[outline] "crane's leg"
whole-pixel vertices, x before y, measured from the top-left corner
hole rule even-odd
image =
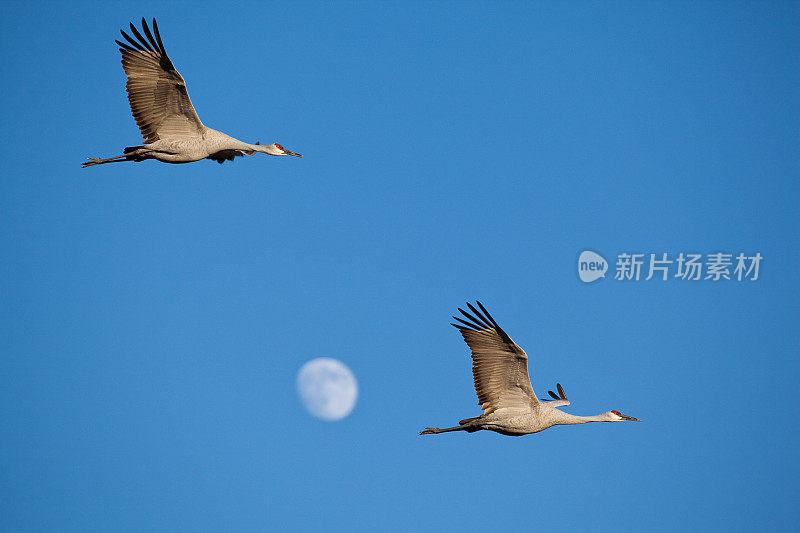
[[[463,431],[472,432],[477,431],[482,428],[478,427],[469,425],[461,425],[453,427],[447,428],[442,428],[428,427],[424,430],[420,432],[420,435],[430,434],[434,434],[457,431]]]
[[[81,167],[85,168],[89,166],[102,164],[106,163],[117,162],[122,162],[127,161],[132,159],[127,153],[122,155],[104,159],[100,158],[87,158],[87,161],[83,162]]]

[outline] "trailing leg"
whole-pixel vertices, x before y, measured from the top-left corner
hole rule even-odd
[[[87,161],[83,162],[82,165],[83,168],[90,166],[108,163],[115,162],[122,162],[127,161],[132,159],[128,154],[121,155],[109,158],[87,158]]]
[[[169,153],[167,152],[161,152],[154,150],[147,145],[134,146],[126,147],[123,154],[121,155],[109,158],[87,158],[87,161],[82,164],[83,168],[94,165],[115,162],[131,161],[138,162],[143,161],[146,159],[153,158],[152,154],[156,152],[159,153]]]
[[[479,426],[468,424],[463,424],[458,426],[447,428],[442,428],[428,427],[424,430],[420,432],[420,435],[430,434],[434,434],[457,431],[466,431],[470,433],[483,429]]]

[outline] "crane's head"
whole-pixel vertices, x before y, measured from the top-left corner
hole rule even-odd
[[[257,142],[255,146],[258,146],[257,150],[263,153],[271,155],[278,156],[289,155],[299,157],[303,157],[302,155],[291,151],[286,149],[281,145],[277,143],[274,143],[266,145],[261,145]]]
[[[640,421],[639,419],[623,414],[616,410],[613,410],[606,413],[608,416],[610,421],[616,422],[617,421],[623,421],[627,420],[632,421]]]

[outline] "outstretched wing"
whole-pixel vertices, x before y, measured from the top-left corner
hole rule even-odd
[[[471,314],[459,308],[466,320],[458,317],[452,317],[460,323],[451,325],[457,327],[470,348],[473,361],[473,373],[475,390],[485,415],[501,408],[512,408],[517,407],[528,408],[539,403],[532,388],[527,367],[528,356],[493,319],[479,301],[480,311],[468,303]]]
[[[146,142],[151,143],[166,136],[189,137],[201,134],[203,126],[189,98],[185,82],[168,57],[161,39],[155,19],[154,18],[152,34],[144,18],[142,19],[143,36],[131,22],[130,28],[135,39],[121,30],[122,35],[129,44],[116,40],[122,55],[122,64],[128,79],[126,87],[132,113]]]
[[[548,389],[548,393],[554,400],[542,399],[542,401],[548,402],[548,405],[552,407],[566,406],[571,404],[568,400],[560,383],[557,383],[558,394]]]

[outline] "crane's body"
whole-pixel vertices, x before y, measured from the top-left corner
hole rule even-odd
[[[555,402],[547,402],[528,408],[521,408],[500,409],[492,413],[460,421],[458,426],[450,428],[428,428],[420,434],[439,433],[454,431],[463,431],[472,432],[480,430],[487,430],[510,436],[519,436],[539,432],[556,425],[566,425],[581,424],[591,422],[610,422],[636,419],[622,415],[616,415],[612,412],[591,416],[580,416],[572,415],[550,405]]]
[[[143,17],[142,22],[143,36],[131,22],[130,27],[135,39],[121,31],[127,43],[116,41],[120,47],[123,67],[128,78],[126,88],[132,113],[145,140],[145,144],[126,147],[122,155],[109,158],[88,158],[83,167],[106,163],[129,161],[137,162],[149,159],[170,163],[187,163],[209,158],[218,162],[233,161],[235,157],[260,153],[278,156],[287,155],[303,157],[275,143],[266,145],[246,143],[202,124],[190,100],[184,79],[178,72],[167,55],[154,18],[152,34]]]
[[[475,390],[483,410],[482,415],[461,420],[458,426],[447,428],[428,427],[419,434],[433,434],[457,431],[475,432],[481,430],[487,430],[510,436],[519,436],[542,431],[555,425],[569,425],[596,422],[639,421],[614,410],[591,416],[578,416],[567,413],[557,408],[570,405],[561,385],[557,384],[557,393],[548,390],[551,400],[540,400],[535,396],[528,373],[527,355],[494,320],[481,304],[477,301],[480,311],[468,303],[473,315],[459,308],[465,319],[453,317],[460,324],[453,324],[461,333],[471,350]]]
[[[200,134],[187,138],[179,136],[166,136],[154,142],[125,148],[124,154],[112,158],[102,159],[91,158],[83,166],[112,162],[131,161],[136,162],[151,159],[169,163],[187,163],[207,159],[215,160],[221,163],[227,160],[233,161],[234,157],[246,155],[252,155],[257,152],[273,155],[296,155],[292,153],[281,153],[281,149],[269,145],[251,144],[241,141],[216,130],[204,126]]]

